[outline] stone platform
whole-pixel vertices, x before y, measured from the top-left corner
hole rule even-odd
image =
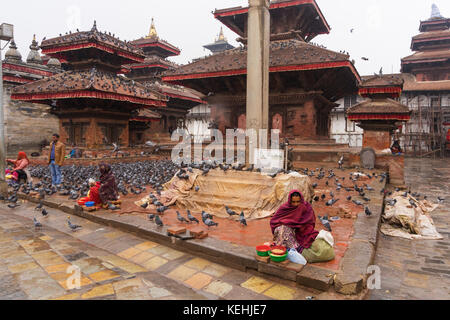
[[[249,271],[270,275],[295,282],[300,285],[324,291],[334,288],[338,293],[357,294],[364,290],[366,269],[371,264],[374,254],[378,228],[383,207],[383,196],[379,191],[385,187],[385,182],[381,183],[377,180],[359,181],[361,187],[363,182],[372,186],[376,190],[365,193],[372,200],[368,205],[373,214],[370,218],[364,215],[364,209],[345,199],[349,195],[360,200],[356,192],[336,191],[334,187],[325,186],[326,179],[318,180],[314,178],[312,182],[318,183],[316,195],[326,194],[326,200],[312,203],[317,216],[327,214],[331,217],[339,217],[339,220],[331,223],[335,246],[336,259],[326,263],[309,264],[300,270],[297,266],[262,262],[255,258],[255,246],[273,240],[269,225],[269,218],[252,221],[245,228],[235,221],[227,219],[215,218],[220,227],[208,228],[202,225],[180,223],[176,218],[176,208],[166,211],[162,218],[165,226],[161,228],[147,220],[147,214],[156,213],[155,208],[142,209],[134,204],[135,201],[141,199],[142,195],[124,196],[121,211],[109,211],[103,210],[91,212],[86,211],[65,197],[55,195],[44,200],[44,205],[75,215],[134,234],[181,251],[187,252],[242,271]],[[209,234],[205,239],[182,240],[167,235],[167,229],[176,226],[186,227],[186,229],[201,228]],[[340,201],[333,207],[324,206],[331,190]],[[346,177],[352,170],[336,170],[337,176]],[[20,193],[20,197],[33,202],[38,200]],[[316,230],[325,229],[317,218]],[[348,187],[354,186],[347,178],[342,184]],[[199,212],[193,212],[194,216],[201,221]],[[186,215],[185,211],[181,211],[182,215]],[[334,185],[331,179],[329,185]]]

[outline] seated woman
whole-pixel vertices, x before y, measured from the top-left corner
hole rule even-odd
[[[89,183],[90,189],[88,193],[88,200],[85,202],[94,202],[95,204],[95,206],[101,205],[102,203],[99,193],[99,189],[101,185],[101,183],[99,182],[97,182],[93,179],[89,179]]]
[[[402,153],[402,149],[398,140],[394,141],[394,142],[391,148],[391,150],[392,154],[397,155],[395,154],[400,154]]]
[[[112,171],[111,166],[107,164],[101,163],[99,166],[100,174],[101,172],[100,181],[99,196],[102,204],[107,205],[108,202],[115,202],[119,199],[119,195],[114,175]]]
[[[17,175],[18,181],[24,180],[26,183],[29,179],[29,175],[26,171],[29,164],[30,163],[27,157],[26,153],[22,151],[18,153],[18,158],[15,160],[11,159],[7,159],[7,162],[12,164],[14,165],[13,169],[8,172],[5,173],[14,175],[15,172]]]
[[[302,194],[297,190],[292,190],[289,195],[288,202],[282,205],[274,215],[270,222],[275,244],[284,246],[288,249],[294,249],[306,259],[309,263],[330,261],[334,259],[334,252],[333,248],[329,243],[322,239],[318,239],[319,232],[315,230],[315,226],[316,218],[313,210],[311,204],[305,201]]]

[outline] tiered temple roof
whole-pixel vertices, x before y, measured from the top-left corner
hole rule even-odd
[[[365,78],[360,87],[359,94],[368,99],[351,107],[347,110],[348,119],[354,121],[408,121],[410,118],[410,112],[408,107],[388,97],[396,98],[400,97],[402,90],[404,81],[400,76],[390,75],[377,75]]]
[[[328,71],[333,70],[341,75],[340,85],[342,92],[355,90],[357,82],[360,77],[354,66],[349,60],[349,56],[345,54],[339,53],[314,45],[309,44],[300,40],[290,39],[291,40],[272,41],[270,45],[270,73],[275,75],[275,73],[288,75],[292,72],[300,72],[304,73],[318,71]],[[247,71],[247,51],[245,47],[241,47],[196,60],[190,64],[180,67],[173,71],[169,71],[165,73],[164,81],[176,83],[181,83],[205,94],[211,89],[203,85],[202,79],[209,78],[219,78],[246,75]],[[327,98],[332,99],[341,94],[336,92],[337,86],[323,86],[326,81],[326,76],[320,75],[314,83],[305,80],[305,91],[314,87],[324,90],[324,94]],[[333,77],[327,79],[333,81]]]
[[[222,26],[218,37],[215,42],[204,46],[203,47],[209,50],[213,53],[219,53],[227,50],[234,49],[234,48],[235,47],[228,43],[227,39],[225,37],[223,31],[223,30]]]
[[[95,99],[119,102],[121,106],[132,108],[143,106],[150,106],[161,107],[166,105],[166,97],[162,94],[133,81],[114,74],[121,69],[121,64],[144,60],[143,52],[129,44],[119,40],[108,34],[99,32],[94,22],[94,26],[89,32],[79,32],[43,41],[41,46],[44,53],[53,58],[61,58],[67,61],[67,67],[72,70],[23,86],[13,89],[12,99],[20,100],[45,102],[51,104],[55,100],[67,102],[67,99],[88,99],[85,101],[96,105]]]
[[[168,107],[178,109],[184,113],[189,109],[198,104],[204,103],[199,93],[183,87],[164,83],[161,79],[162,72],[168,70],[175,70],[180,66],[166,59],[167,57],[180,54],[180,50],[166,41],[160,39],[156,31],[153,18],[151,26],[148,36],[131,42],[135,46],[144,52],[145,58],[142,63],[137,63],[124,66],[127,76],[146,85],[148,87],[169,97]]]
[[[425,21],[421,21],[419,31],[420,29],[421,34],[414,36],[411,43],[411,50],[415,51],[415,53],[402,59],[402,72],[406,73],[411,72],[415,73],[415,69],[419,68],[423,69],[433,67],[448,67],[450,60],[450,19],[443,17],[435,5],[433,5],[432,14],[431,18]],[[433,79],[436,80],[447,80],[445,79]]]
[[[285,33],[289,31],[298,31],[299,37],[308,42],[320,34],[329,34],[330,28],[315,0],[278,0],[270,2],[271,28],[271,35],[275,35]],[[248,13],[249,7],[236,7],[232,8],[217,10],[214,13],[215,18],[219,20],[242,38],[247,38],[247,29]]]

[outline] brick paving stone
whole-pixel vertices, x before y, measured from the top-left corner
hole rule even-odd
[[[281,285],[276,285],[262,293],[267,296],[268,296],[277,300],[293,300],[295,295],[295,290],[291,288]]]
[[[143,263],[142,264],[143,267],[148,270],[153,271],[159,268],[164,265],[169,261],[165,259],[158,256],[156,256]]]
[[[245,282],[241,284],[241,286],[257,293],[261,293],[263,292],[274,285],[274,283],[266,280],[260,277],[253,276]]]
[[[118,256],[119,256],[125,259],[129,259],[137,254],[142,252],[142,251],[137,249],[133,247],[130,248],[125,250],[119,253]]]
[[[182,265],[180,266],[172,271],[173,272],[168,273],[167,276],[172,279],[180,281],[184,281],[188,279],[192,276],[197,272],[197,270],[189,268],[184,265]]]
[[[149,293],[151,297],[156,299],[161,298],[165,298],[173,294],[169,291],[163,288],[155,287],[149,289]]]
[[[185,266],[191,268],[198,270],[202,270],[208,266],[211,265],[211,262],[201,258],[195,258],[185,263]]]
[[[186,284],[195,289],[199,290],[206,286],[207,285],[212,281],[212,277],[204,273],[200,272],[198,274],[197,272],[194,276],[183,282]]]
[[[83,299],[89,299],[103,297],[115,294],[114,289],[112,284],[108,284],[96,287],[85,293],[80,297]]]
[[[90,274],[89,273],[89,278],[96,282],[100,282],[113,279],[120,277],[120,275],[115,272],[111,270],[104,270],[96,273]]]
[[[227,283],[220,280],[215,280],[208,285],[204,288],[202,289],[205,291],[213,294],[220,297],[224,297],[226,295],[233,289],[232,285]]]

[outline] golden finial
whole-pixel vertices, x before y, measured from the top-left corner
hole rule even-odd
[[[226,41],[226,39],[223,32],[223,27],[221,27],[221,30],[219,36],[218,41]]]
[[[154,22],[154,18],[152,18],[152,21],[150,31],[148,36],[146,37],[149,38],[156,37],[158,36],[157,33]]]

